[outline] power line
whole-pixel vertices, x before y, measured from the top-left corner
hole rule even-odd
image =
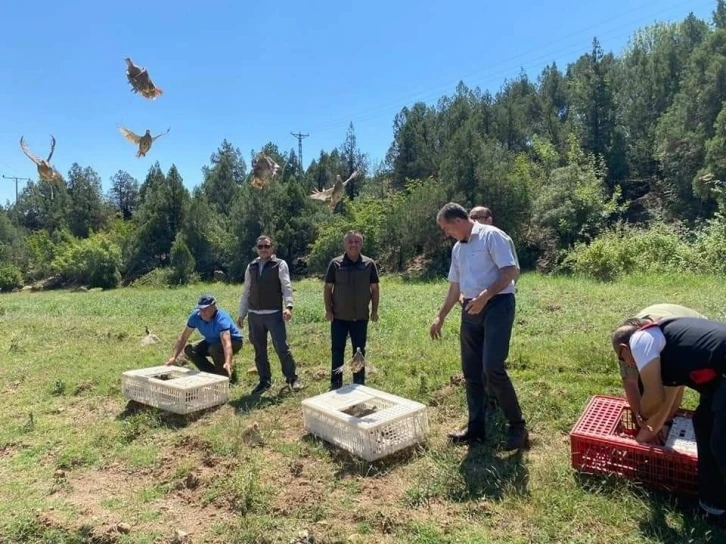
[[[28,181],[28,182],[32,181],[31,179],[27,178],[8,176],[3,175],[2,177],[6,179],[14,180],[15,184],[15,202],[17,205],[18,197],[18,182],[21,181]]]
[[[299,133],[296,134],[291,132],[291,135],[298,139],[298,148],[299,154],[298,152],[299,166],[299,175],[302,175],[303,171],[303,166],[302,143],[302,139],[309,136],[309,134],[305,134]]]

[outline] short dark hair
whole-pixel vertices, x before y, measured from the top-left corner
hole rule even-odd
[[[268,235],[264,234],[263,234],[259,236],[258,236],[254,244],[258,244],[261,240],[265,239],[269,241],[271,246],[275,246],[275,243],[272,237]]]
[[[470,218],[475,219],[481,218],[484,219],[492,218],[492,214],[491,210],[487,207],[483,206],[476,206],[470,210],[469,215]],[[474,213],[476,209],[477,213]]]
[[[449,202],[442,207],[437,214],[436,221],[439,222],[442,220],[449,222],[453,221],[456,219],[469,220],[469,218],[465,208],[457,203]]]

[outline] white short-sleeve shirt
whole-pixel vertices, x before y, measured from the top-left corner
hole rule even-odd
[[[629,342],[630,350],[639,371],[642,371],[643,368],[654,359],[659,357],[666,344],[665,336],[659,327],[649,327],[648,329],[636,331],[631,337]]]
[[[496,282],[501,273],[500,268],[511,266],[517,266],[517,260],[513,251],[513,245],[510,237],[500,229],[491,225],[475,223],[467,242],[457,241],[452,250],[452,258],[448,278],[449,282],[460,283],[460,290],[466,298],[473,298]],[[500,294],[515,293],[514,280],[507,286],[501,290]]]

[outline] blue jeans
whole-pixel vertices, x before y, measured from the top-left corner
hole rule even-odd
[[[281,311],[270,314],[264,314],[248,313],[249,340],[255,350],[255,362],[260,382],[271,382],[271,370],[267,350],[267,336],[269,332],[275,350],[282,366],[282,372],[287,382],[292,383],[297,379],[296,370],[296,365],[289,346],[287,342],[286,327]]]

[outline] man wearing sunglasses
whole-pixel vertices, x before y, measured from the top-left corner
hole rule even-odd
[[[283,374],[289,387],[296,392],[303,388],[296,374],[296,364],[290,350],[287,340],[286,323],[292,318],[293,296],[288,264],[274,254],[275,246],[270,236],[262,235],[256,240],[256,250],[259,256],[246,267],[243,292],[240,302],[237,324],[243,329],[245,318],[249,315],[249,338],[255,352],[255,362],[260,382],[252,391],[253,395],[260,394],[270,388],[272,383],[271,369],[267,353],[267,335],[269,331],[273,345],[281,364]]]

